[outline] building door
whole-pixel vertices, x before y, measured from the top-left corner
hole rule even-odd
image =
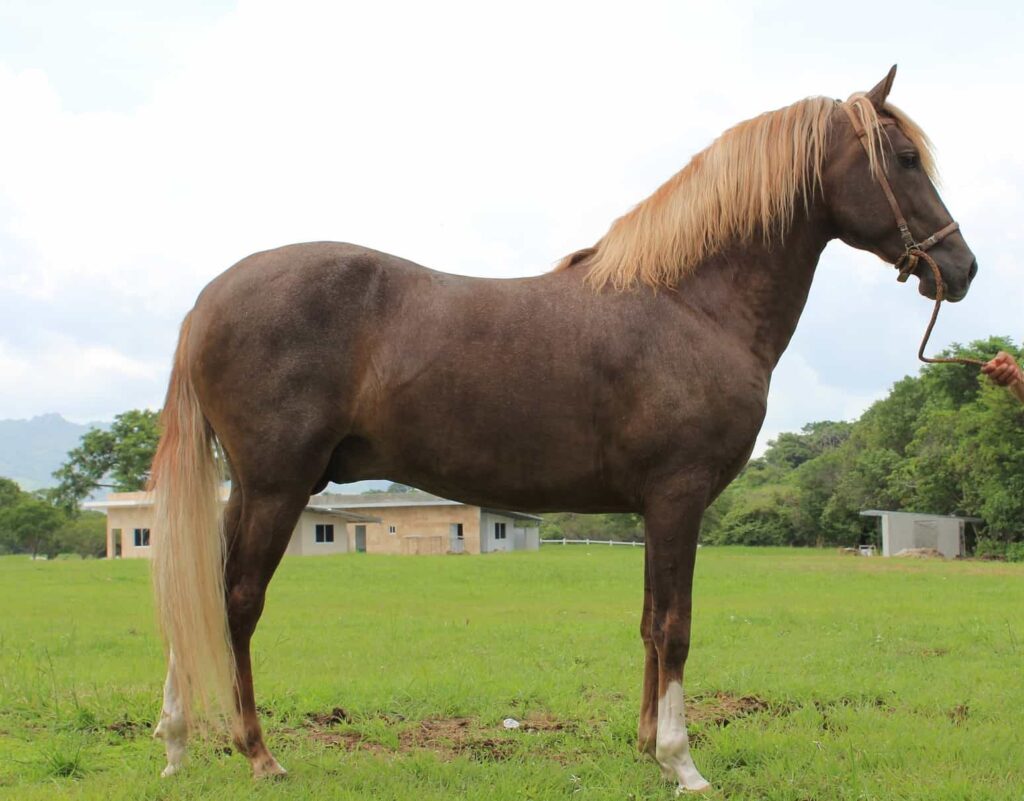
[[[450,540],[449,551],[452,553],[464,553],[464,536],[462,523],[454,523],[450,525]]]
[[[355,525],[355,551],[361,553],[366,553],[366,525]]]

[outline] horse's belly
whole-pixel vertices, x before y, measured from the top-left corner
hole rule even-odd
[[[513,507],[524,511],[564,509],[603,511],[633,508],[629,479],[621,470],[608,470],[606,446],[593,427],[569,412],[565,400],[557,407],[519,393],[511,393],[492,401],[445,397],[443,391],[420,393],[418,403],[386,402],[368,427],[366,457],[349,469],[360,477],[388,478],[454,499],[483,505]]]

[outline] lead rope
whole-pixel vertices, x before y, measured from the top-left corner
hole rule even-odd
[[[919,347],[918,354],[919,360],[925,363],[952,363],[982,367],[986,362],[975,359],[960,357],[926,357],[924,352],[933,329],[935,325],[944,296],[944,286],[939,268],[934,259],[923,250],[916,250],[912,255],[922,258],[927,262],[932,270],[936,284],[936,298],[931,317]]]

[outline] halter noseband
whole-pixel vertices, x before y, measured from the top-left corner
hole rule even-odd
[[[906,282],[917,266],[919,259],[924,258],[935,274],[937,299],[941,301],[944,296],[944,287],[938,267],[932,258],[924,253],[929,249],[960,228],[956,221],[952,221],[938,231],[920,242],[916,241],[909,227],[885,173],[880,170],[877,177],[894,216],[905,250],[904,254],[894,263],[899,271],[897,278],[898,282]],[[843,103],[842,107],[849,118],[853,129],[866,153],[870,153],[866,131],[850,105]]]

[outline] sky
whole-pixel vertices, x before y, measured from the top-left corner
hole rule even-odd
[[[996,334],[1024,337],[1024,151],[1019,147],[1024,123],[1024,6],[1016,3],[863,2],[832,11],[826,2],[554,2],[291,2],[5,0],[0,9],[0,420],[57,412],[76,422],[107,420],[128,408],[161,406],[179,323],[207,282],[248,253],[293,242],[329,239],[356,242],[455,273],[497,277],[540,275],[566,253],[595,242],[609,226],[733,123],[811,95],[842,97],[873,86],[895,62],[900,68],[890,99],[918,121],[937,145],[943,197],[979,260],[980,272],[966,301],[944,307],[930,349]],[[825,249],[802,321],[775,374],[758,451],[770,437],[817,419],[853,419],[900,378],[917,370],[916,349],[932,305],[876,258],[834,242]]]

